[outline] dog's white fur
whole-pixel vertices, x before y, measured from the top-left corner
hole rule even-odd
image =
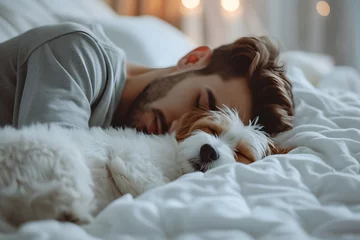
[[[239,141],[247,142],[257,160],[263,157],[268,148],[269,140],[255,125],[244,126],[237,116],[236,112],[228,110],[213,113],[213,120],[222,125],[225,118],[228,127],[218,136],[211,135],[199,130],[194,131],[192,135],[183,141],[177,142],[174,134],[160,136],[139,134],[132,129],[111,129],[92,128],[88,130],[76,129],[65,129],[55,125],[35,125],[17,129],[10,127],[0,128],[0,216],[10,224],[17,226],[27,221],[43,219],[55,219],[80,223],[88,222],[109,203],[124,194],[129,193],[135,197],[149,189],[159,186],[174,180],[186,173],[195,172],[193,161],[199,161],[199,149],[206,143],[217,149],[220,155],[218,160],[210,163],[208,169],[224,164],[235,162],[234,155],[234,148]]]

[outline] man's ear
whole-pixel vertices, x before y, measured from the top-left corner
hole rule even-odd
[[[179,60],[177,66],[178,70],[189,68],[199,69],[203,68],[208,64],[211,59],[212,53],[212,49],[207,46],[200,46],[187,54]]]

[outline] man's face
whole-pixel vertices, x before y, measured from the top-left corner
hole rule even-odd
[[[148,133],[159,134],[175,131],[177,128],[178,120],[185,114],[195,108],[201,107],[216,111],[216,106],[221,107],[225,105],[231,108],[236,108],[242,121],[247,125],[250,119],[252,104],[250,91],[245,79],[235,78],[224,81],[220,76],[216,75],[200,76],[185,72],[159,78],[150,83],[135,100],[130,107],[128,112],[125,116],[124,125],[128,127],[133,127],[140,131]]]

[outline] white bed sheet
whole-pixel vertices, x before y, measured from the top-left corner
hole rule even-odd
[[[34,222],[24,225],[19,232],[9,235],[1,235],[2,239],[26,239],[30,240],[63,239],[239,239],[360,239],[360,98],[360,92],[352,92],[348,90],[360,89],[360,76],[349,68],[336,68],[334,74],[330,74],[323,79],[318,89],[312,86],[305,78],[301,71],[293,69],[288,74],[293,81],[296,104],[296,125],[294,129],[278,137],[278,140],[288,146],[298,146],[287,155],[273,155],[251,165],[233,164],[221,166],[206,173],[188,174],[169,184],[149,191],[135,199],[128,194],[115,201],[100,214],[93,223],[82,228],[72,224],[52,221]],[[346,83],[339,86],[338,82]]]

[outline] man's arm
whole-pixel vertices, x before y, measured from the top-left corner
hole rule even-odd
[[[127,76],[131,77],[143,74],[154,70],[154,68],[150,68],[139,65],[133,63],[127,62],[126,65],[127,72]]]
[[[143,78],[143,76],[147,76],[146,77],[154,75],[155,76],[161,76],[165,74],[168,74],[172,72],[176,69],[176,66],[172,66],[164,68],[152,68],[146,67],[132,63],[128,62],[126,64],[127,76],[130,78]]]
[[[26,76],[19,106],[17,124],[19,127],[33,123],[57,123],[63,126],[72,127],[88,128],[88,124],[91,114],[91,105],[97,98],[99,93],[104,87],[106,79],[106,67],[101,52],[96,43],[89,35],[81,32],[74,32],[59,37],[45,43],[32,52],[30,56],[23,66],[21,66],[20,72],[25,72]]]

